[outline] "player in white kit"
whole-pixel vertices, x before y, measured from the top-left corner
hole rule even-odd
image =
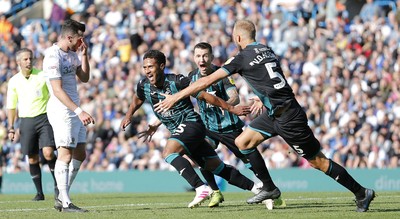
[[[93,118],[79,107],[80,103],[77,88],[77,83],[76,76],[84,83],[88,82],[90,75],[90,69],[88,61],[87,48],[83,35],[85,31],[85,24],[72,20],[66,20],[63,25],[60,34],[59,41],[49,48],[46,52],[43,63],[43,68],[51,95],[47,105],[48,119],[53,128],[55,141],[58,153],[58,157],[55,166],[55,176],[60,194],[54,206],[57,210],[65,212],[86,212],[87,210],[79,208],[70,201],[69,190],[79,170],[81,163],[85,160],[86,156],[85,145],[86,147],[86,130],[85,126],[94,122]],[[81,60],[76,52],[80,49]]]

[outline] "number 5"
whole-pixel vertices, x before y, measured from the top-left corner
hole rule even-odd
[[[276,67],[276,63],[274,62],[268,62],[270,63],[266,63],[265,66],[270,77],[270,79],[272,79],[277,77],[282,81],[274,85],[275,90],[276,89],[280,89],[284,87],[286,83],[283,77],[279,73],[274,71],[273,68]]]

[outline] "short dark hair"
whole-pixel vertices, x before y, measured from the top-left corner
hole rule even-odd
[[[148,50],[144,55],[143,60],[147,59],[148,58],[152,58],[156,60],[159,65],[164,64],[165,66],[166,62],[166,59],[165,54],[158,50]]]
[[[212,55],[213,50],[212,52],[212,47],[209,43],[205,42],[201,42],[197,44],[194,46],[193,52],[195,49],[205,49],[209,50],[209,51]]]
[[[79,31],[83,32],[81,33],[85,32],[86,27],[85,24],[79,22],[71,19],[67,19],[69,20],[65,20],[62,26],[61,31],[61,35],[64,36],[68,33],[73,34],[79,34]]]
[[[30,53],[31,56],[33,56],[33,54],[32,50],[31,50],[27,48],[22,48],[16,52],[16,60],[19,60],[20,56],[20,54],[27,52]]]

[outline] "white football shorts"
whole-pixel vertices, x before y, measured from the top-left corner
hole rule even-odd
[[[78,143],[86,143],[86,128],[80,120],[78,116],[71,116],[67,114],[61,113],[48,113],[48,117],[49,121],[52,126],[54,134],[54,138],[55,142],[57,148],[62,146],[65,147],[76,148]]]

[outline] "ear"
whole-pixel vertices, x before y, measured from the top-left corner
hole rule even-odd
[[[165,64],[163,63],[161,64],[160,65],[160,69],[164,70],[165,66]]]
[[[241,36],[240,35],[236,35],[236,40],[238,43],[241,42]]]

